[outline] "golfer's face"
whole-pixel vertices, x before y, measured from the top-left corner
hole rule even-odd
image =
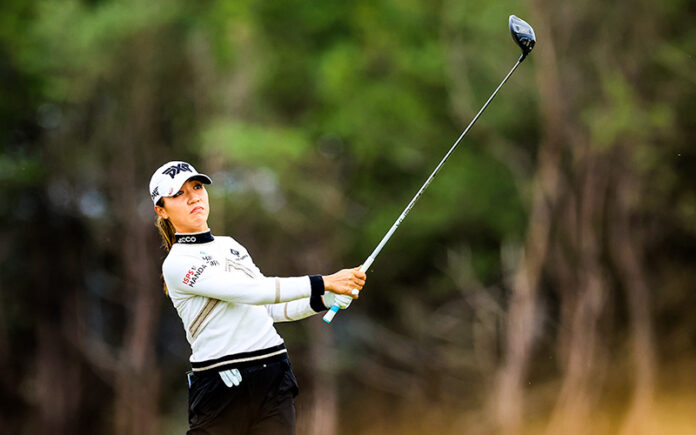
[[[172,196],[163,198],[164,202],[164,209],[172,223],[178,232],[187,233],[204,231],[208,229],[207,222],[209,214],[209,203],[207,191],[202,183],[196,180],[189,180],[183,185],[179,191]]]

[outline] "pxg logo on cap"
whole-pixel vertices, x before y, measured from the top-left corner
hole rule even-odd
[[[151,198],[155,206],[162,197],[170,197],[180,190],[181,186],[187,181],[191,179],[195,179],[207,184],[211,184],[212,180],[205,174],[198,173],[194,167],[188,163],[181,161],[171,161],[163,165],[155,171],[151,178],[149,189]]]

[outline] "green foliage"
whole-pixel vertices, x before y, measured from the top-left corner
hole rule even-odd
[[[47,98],[59,101],[81,101],[93,90],[84,86],[109,75],[118,67],[119,57],[114,55],[125,50],[134,50],[134,36],[148,29],[156,28],[174,17],[178,11],[178,3],[166,4],[162,2],[143,2],[132,0],[101,2],[91,7],[77,0],[60,1],[44,0],[36,3],[32,19],[28,24],[23,49],[15,52],[17,62],[21,68],[31,73],[44,76],[46,80],[43,91]]]
[[[672,125],[672,113],[664,103],[658,103],[648,107],[639,101],[639,97],[622,76],[615,74],[602,82],[604,92],[608,99],[606,107],[595,107],[591,108],[585,118],[591,132],[592,144],[600,149],[606,149],[617,144],[620,139],[640,143],[660,132],[665,130]],[[639,155],[638,165],[645,168],[648,163],[641,160]]]
[[[34,185],[42,180],[43,170],[41,164],[37,160],[30,157],[14,157],[10,155],[0,155],[0,182],[12,185],[25,187]]]
[[[285,172],[298,164],[310,147],[309,142],[302,132],[296,129],[227,121],[219,119],[204,130],[202,151],[207,153],[220,154],[229,162],[251,167],[260,166],[267,166],[278,172]]]

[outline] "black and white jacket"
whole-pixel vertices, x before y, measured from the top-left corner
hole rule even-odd
[[[244,247],[230,237],[215,237],[208,232],[176,235],[176,240],[162,266],[164,279],[171,299],[186,329],[186,335],[192,349],[191,362],[194,371],[222,369],[257,363],[280,356],[284,357],[286,352],[283,341],[273,326],[273,322],[292,321],[308,317],[326,309],[323,302],[324,285],[321,276],[308,276],[284,278],[263,276]]]

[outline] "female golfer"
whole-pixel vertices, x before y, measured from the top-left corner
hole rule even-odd
[[[189,387],[189,434],[295,434],[295,412],[293,399],[298,390],[283,340],[274,329],[273,322],[298,320],[325,310],[335,303],[343,308],[347,307],[365,283],[366,275],[357,269],[345,269],[328,276],[317,275],[285,278],[263,276],[244,247],[231,237],[213,236],[207,224],[209,209],[208,195],[204,185],[212,183],[210,177],[199,173],[188,162],[172,161],[157,169],[150,180],[150,194],[158,216],[156,225],[169,253],[162,266],[165,288],[181,318],[192,350],[190,359],[192,370],[188,375]]]

